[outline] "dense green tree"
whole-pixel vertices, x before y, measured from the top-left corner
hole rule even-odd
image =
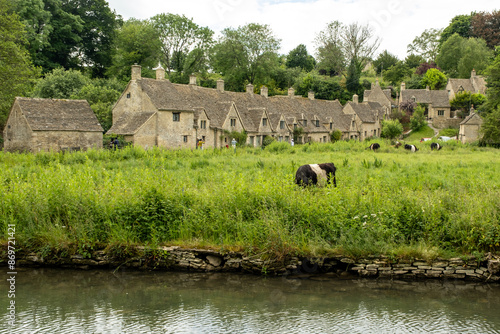
[[[286,59],[286,67],[291,68],[300,68],[307,72],[311,71],[314,67],[316,63],[315,58],[308,54],[306,46],[304,44],[300,44],[294,49],[290,51]]]
[[[168,74],[172,74],[172,70],[176,72],[176,75],[181,75],[178,80],[182,80],[182,75],[189,75],[196,71],[202,71],[206,70],[208,60],[207,53],[213,42],[213,31],[206,27],[201,27],[183,15],[171,14],[166,14],[162,13],[151,18],[152,23],[157,32],[161,42],[163,54],[162,63],[165,67]]]
[[[447,79],[446,75],[439,70],[435,68],[430,68],[425,74],[422,79],[422,84],[429,87],[432,90],[439,90],[445,87],[447,83]]]
[[[280,45],[280,40],[275,37],[269,26],[256,24],[252,23],[235,29],[231,28],[227,28],[222,31],[222,35],[212,50],[212,54],[211,58],[214,71],[220,74],[224,77],[227,87],[231,90],[238,91],[242,91],[247,83],[257,84],[267,82],[271,74],[278,64],[278,52]]]
[[[412,71],[404,62],[400,61],[399,62],[389,68],[383,72],[383,77],[385,81],[390,83],[392,85],[399,85],[404,79],[405,78],[410,76],[412,72]]]
[[[307,97],[310,91],[314,92],[316,99],[333,100],[338,99],[343,104],[351,99],[352,95],[345,91],[338,82],[338,78],[325,77],[312,72],[306,73],[303,72],[297,79],[295,86],[296,94],[305,97]]]
[[[471,20],[471,36],[485,40],[487,45],[490,49],[494,49],[496,46],[500,45],[500,10],[496,10],[491,13],[482,12],[474,15]]]
[[[436,59],[437,64],[449,77],[454,78],[458,78],[458,66],[462,53],[463,43],[465,39],[456,33],[448,38],[446,42],[444,42],[438,55]]]
[[[341,74],[345,69],[346,64],[341,37],[341,33],[343,25],[338,21],[335,21],[328,24],[326,28],[318,33],[315,39],[315,42],[317,50],[317,57],[318,63],[317,67],[320,73],[332,76]]]
[[[32,95],[34,97],[44,98],[67,99],[76,94],[86,85],[90,83],[90,79],[77,70],[66,70],[59,68],[60,69],[55,69],[50,73],[46,74],[44,78],[39,80],[35,86]]]
[[[459,61],[457,68],[458,72],[458,76],[461,78],[469,78],[473,69],[475,69],[477,73],[482,73],[487,67],[491,61],[493,55],[493,51],[489,49],[484,40],[475,38],[470,38],[465,40],[462,47],[462,56]]]
[[[381,137],[383,138],[394,139],[400,137],[403,132],[403,127],[399,120],[395,119],[396,120],[383,120],[382,122],[382,126]]]
[[[425,59],[420,55],[410,54],[405,59],[405,64],[411,69],[419,67],[422,63],[425,63]]]
[[[379,54],[377,58],[373,61],[373,65],[375,68],[377,74],[382,74],[384,70],[389,68],[392,66],[397,64],[399,60],[396,56],[390,53],[386,50],[383,51],[383,52]]]
[[[349,66],[346,77],[346,88],[349,93],[359,95],[361,92],[363,87],[360,83],[361,72],[355,59],[351,59],[351,63]]]
[[[479,109],[483,105],[486,100],[485,96],[479,93],[473,93],[466,91],[460,92],[456,94],[454,98],[449,102],[452,108],[461,110],[466,113],[467,113],[473,105],[475,109]]]
[[[13,102],[16,96],[26,96],[31,89],[35,79],[39,76],[39,72],[33,65],[26,47],[27,43],[24,26],[19,17],[14,11],[13,3],[8,0],[0,0],[0,137]]]
[[[422,56],[426,61],[435,61],[437,55],[439,50],[439,40],[443,29],[432,29],[432,28],[424,31],[421,35],[416,37],[411,44],[407,45],[407,51],[409,54],[413,54]]]
[[[446,28],[444,28],[441,34],[439,42],[440,46],[445,42],[452,36],[456,34],[464,38],[468,38],[471,37],[471,21],[474,14],[474,13],[468,15],[459,15],[454,17]]]
[[[121,19],[115,12],[111,10],[107,1],[103,0],[68,0],[63,2],[63,10],[75,16],[79,17],[82,21],[82,29],[80,34],[81,40],[76,47],[76,51],[81,62],[81,70],[90,71],[91,76],[96,77],[103,77],[107,68],[112,64],[112,48],[117,29],[122,23]]]
[[[344,27],[342,36],[343,47],[346,60],[350,65],[355,64],[359,73],[361,73],[370,60],[372,59],[380,44],[380,39],[374,36],[372,28],[368,25],[360,25],[357,23],[352,23]]]
[[[410,127],[413,131],[417,131],[426,125],[427,125],[424,114],[425,110],[425,108],[421,106],[417,106],[414,111],[412,116],[410,118]]]
[[[130,19],[123,24],[119,29],[115,41],[115,52],[113,58],[112,65],[108,70],[107,74],[115,77],[123,81],[129,81],[131,74],[131,65],[138,64],[142,66],[146,76],[152,76],[152,68],[158,65],[161,58],[162,58],[161,43],[157,32],[148,20],[144,20]]]
[[[64,5],[70,2],[59,0],[16,0],[16,10],[19,14],[27,29],[30,47],[29,49],[34,65],[42,67],[44,73],[59,67],[78,69],[82,63],[78,53],[82,39],[81,35],[84,28],[84,23],[81,17],[68,12]]]
[[[482,109],[486,112],[490,113],[496,110],[500,105],[500,55],[497,55],[494,60],[485,72],[486,76],[487,86],[488,88],[486,94],[487,99]]]

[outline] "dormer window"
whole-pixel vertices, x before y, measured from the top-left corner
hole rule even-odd
[[[263,118],[262,120],[262,124],[263,126],[267,126],[267,118]]]
[[[200,123],[200,128],[202,129],[206,129],[206,120],[201,120]]]
[[[280,123],[280,129],[284,129],[285,127],[285,121],[281,120]]]
[[[131,93],[129,93],[131,92],[127,93],[126,98],[130,98],[131,97]]]
[[[306,127],[307,127],[307,120],[303,120],[303,126]]]
[[[315,121],[316,125],[315,123],[316,127],[318,127],[320,126],[320,121],[318,120]]]
[[[230,125],[231,127],[235,127],[236,125],[236,119],[232,118],[231,120],[230,118]]]
[[[333,122],[330,122],[330,130],[333,130]]]

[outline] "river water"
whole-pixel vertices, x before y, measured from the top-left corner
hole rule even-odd
[[[118,271],[104,270],[23,269],[17,272],[15,287],[15,298],[8,298],[6,280],[2,280],[0,333],[238,333],[494,333],[500,333],[500,284],[466,283],[459,281],[421,281],[415,282],[361,279],[340,279],[329,275],[306,277],[266,277],[238,274],[215,274],[199,273]],[[9,326],[9,312],[6,308],[11,299],[15,300],[15,327]]]

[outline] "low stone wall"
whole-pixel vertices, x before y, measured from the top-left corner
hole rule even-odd
[[[128,256],[113,251],[99,250],[85,257],[81,255],[74,255],[66,257],[53,256],[43,257],[35,253],[17,254],[16,266],[41,266],[88,269],[93,268],[133,268],[145,270],[165,270],[215,272],[241,272],[258,274],[310,276],[324,274],[336,275],[340,277],[361,277],[415,280],[428,278],[437,279],[451,279],[472,280],[488,282],[500,282],[500,258],[490,255],[485,259],[481,261],[471,256],[466,260],[459,258],[439,259],[429,262],[419,259],[412,261],[394,261],[386,257],[371,257],[355,260],[351,258],[340,256],[333,256],[318,258],[294,257],[287,257],[281,260],[264,260],[258,255],[250,256],[237,252],[221,252],[203,249],[186,249],[175,246],[152,249],[139,247],[127,252]],[[6,265],[7,259],[4,254],[2,263]]]

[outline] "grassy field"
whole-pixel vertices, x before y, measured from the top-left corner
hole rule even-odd
[[[389,143],[379,139],[382,148],[377,152],[368,151],[369,142],[339,142],[332,144],[297,145],[293,148],[284,143],[275,143],[265,148],[246,148],[215,150],[172,150],[128,148],[117,151],[106,150],[66,153],[15,154],[0,152],[0,217],[3,245],[9,237],[7,224],[16,224],[15,238],[17,247],[47,255],[88,254],[93,250],[105,247],[127,247],[131,245],[179,245],[193,247],[209,247],[218,250],[240,250],[270,258],[280,258],[286,255],[321,255],[334,253],[358,257],[383,254],[396,258],[431,258],[471,254],[479,255],[500,250],[500,151],[447,141],[441,151],[430,151],[430,142],[414,143],[421,149],[415,153],[391,147]],[[301,189],[294,184],[294,172],[301,164],[331,162],[337,166],[337,187]]]

